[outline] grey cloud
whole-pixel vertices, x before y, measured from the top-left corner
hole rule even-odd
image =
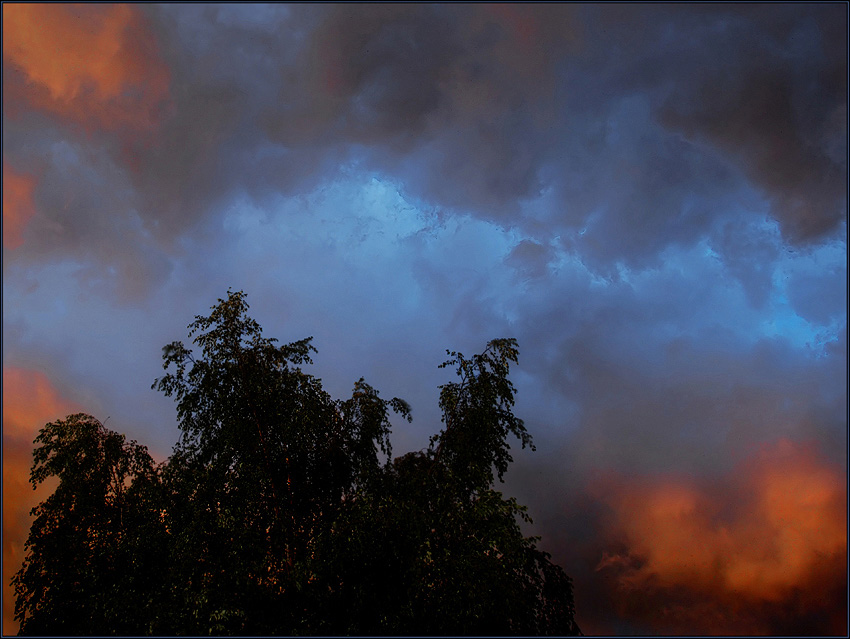
[[[73,122],[21,106],[19,91],[4,95],[4,163],[37,178],[35,201],[38,214],[30,224],[24,246],[4,260],[4,271],[11,261],[71,258],[81,264],[80,276],[88,285],[104,288],[126,301],[141,299],[163,283],[181,250],[182,237],[187,233],[212,233],[227,199],[245,191],[261,199],[277,189],[292,189],[305,180],[309,188],[326,168],[322,153],[308,151],[295,155],[267,142],[257,123],[261,106],[273,100],[279,85],[270,81],[295,45],[275,28],[287,25],[287,7],[236,11],[221,5],[152,5],[144,7],[157,34],[160,52],[171,72],[169,106],[158,129],[142,136],[122,128],[81,131]],[[255,18],[259,10],[267,14],[260,25]],[[4,63],[4,82],[9,70]]]
[[[676,244],[688,246],[709,232],[715,219],[725,217],[742,187],[741,181],[717,158],[703,153],[679,137],[670,134],[653,122],[649,103],[645,97],[632,96],[611,103],[606,111],[587,117],[589,131],[563,143],[570,151],[557,187],[560,210],[554,211],[550,224],[563,224],[562,246],[579,255],[591,268],[609,276],[615,273],[617,262],[640,268],[658,264],[663,249]]]
[[[767,11],[753,13],[746,19],[730,17],[731,26],[703,46],[716,52],[713,65],[704,68],[693,81],[677,85],[660,112],[661,121],[694,139],[705,141],[726,153],[767,196],[785,237],[796,243],[812,241],[836,230],[846,213],[846,159],[838,151],[846,146],[846,34],[843,49],[835,46],[834,27],[844,21],[846,31],[846,11],[837,5],[793,12],[796,19],[776,34]],[[747,38],[739,35],[746,28]]]
[[[513,292],[510,303],[517,320],[510,326],[521,347],[520,399],[526,392],[538,399],[521,405],[532,432],[542,432],[559,450],[545,459],[547,479],[565,473],[564,486],[606,471],[649,473],[674,470],[707,474],[722,472],[761,442],[787,437],[793,440],[820,442],[824,453],[842,463],[840,451],[846,448],[846,353],[841,349],[847,330],[839,327],[838,340],[810,350],[780,337],[758,336],[765,318],[727,278],[728,270],[711,256],[697,249],[671,256],[663,267],[625,274],[621,280],[598,281],[569,262],[546,279]],[[822,284],[817,281],[823,262],[812,262],[812,272],[801,272],[797,286],[810,291],[811,314],[837,308],[842,298],[834,278],[845,277],[840,268]],[[545,251],[529,242],[516,248],[509,265],[524,253],[533,266]],[[539,505],[542,517],[562,518],[566,501]],[[791,308],[805,314],[806,302],[789,292]],[[768,244],[765,263],[774,264],[774,247]],[[541,459],[534,459],[531,468],[540,468]]]
[[[785,238],[793,242],[819,240],[837,230],[846,212],[846,106],[845,101],[846,39],[834,25],[845,19],[841,7],[815,9],[752,7],[601,7],[582,11],[585,48],[566,64],[564,75],[566,147],[572,149],[560,182],[569,245],[597,269],[618,260],[642,267],[668,245],[714,234],[727,218],[759,217],[762,206],[748,194],[738,172],[767,197]],[[703,201],[704,211],[688,211],[693,198]],[[753,282],[746,282],[756,304],[761,299]],[[655,131],[651,118],[670,133]],[[606,147],[616,139],[615,151],[609,154]],[[646,115],[634,108],[643,101]],[[632,171],[615,170],[633,164]]]
[[[831,322],[838,320],[847,310],[847,281],[846,262],[840,264],[837,260],[832,263],[823,264],[815,261],[806,268],[798,268],[796,272],[788,273],[787,278],[786,289],[789,300],[798,315],[807,321],[820,326],[829,326]]]
[[[768,196],[786,237],[797,242],[830,232],[843,214],[846,137],[842,45],[831,11],[794,7],[779,11],[725,8],[580,8],[552,6],[516,10],[517,16],[499,16],[492,8],[409,5],[294,9],[278,21],[278,38],[215,21],[214,41],[180,78],[180,84],[208,92],[186,107],[183,123],[203,129],[173,144],[176,150],[192,148],[191,140],[216,138],[215,128],[193,122],[214,117],[217,87],[241,112],[217,120],[241,120],[224,135],[233,142],[223,148],[230,160],[213,175],[216,189],[230,183],[227,168],[259,176],[252,181],[258,190],[267,178],[275,189],[310,188],[309,172],[334,171],[340,164],[357,163],[401,178],[412,195],[490,219],[516,222],[518,200],[535,200],[544,188],[565,181],[564,211],[548,214],[548,222],[581,228],[594,215],[599,227],[598,249],[588,249],[596,259],[641,263],[673,241],[692,241],[725,212],[723,202],[714,209],[694,211],[688,194],[707,195],[725,188],[736,178],[728,161]],[[272,152],[261,162],[249,162],[250,149],[267,144]],[[635,112],[628,97],[646,100],[648,113]],[[156,157],[156,165],[169,167],[168,151]],[[617,135],[631,141],[632,147],[620,148]],[[596,210],[614,194],[609,211]],[[248,86],[244,76],[263,78]],[[653,117],[671,132],[657,129]],[[229,61],[222,52],[238,51]]]
[[[554,252],[552,248],[530,240],[523,240],[512,249],[505,262],[516,269],[521,279],[535,279],[547,276],[549,264],[554,258]]]
[[[743,287],[751,304],[757,308],[762,308],[768,301],[774,288],[773,276],[776,263],[781,254],[780,241],[761,225],[748,224],[741,220],[728,220],[714,234],[712,246],[720,255],[730,275],[739,281]]]
[[[486,8],[407,5],[338,8],[326,15],[303,50],[299,70],[285,73],[308,91],[293,93],[288,81],[282,87],[277,109],[268,111],[267,128],[274,139],[287,146],[303,145],[305,141],[327,143],[328,139],[361,147],[369,165],[403,178],[411,194],[486,216],[499,216],[502,211],[515,211],[515,198],[535,196],[540,185],[537,173],[549,150],[546,111],[552,112],[551,60],[539,55],[525,55],[497,17],[488,17]]]
[[[12,269],[45,261],[73,260],[78,266],[77,275],[84,287],[106,287],[121,303],[129,303],[143,298],[166,280],[171,268],[170,258],[151,235],[141,214],[138,199],[121,166],[116,163],[107,140],[95,145],[83,134],[70,135],[34,112],[12,122],[4,122],[4,158],[12,169],[34,178],[33,204],[37,213],[29,222],[23,246],[12,252],[4,252],[4,274]]]
[[[158,5],[146,7],[171,73],[171,111],[156,134],[142,141],[122,139],[121,132],[94,132],[87,143],[110,156],[117,180],[128,187],[135,217],[166,253],[176,252],[180,235],[209,225],[236,193],[264,202],[275,193],[305,193],[342,169],[385,173],[402,182],[408,194],[437,206],[528,230],[544,244],[556,239],[604,276],[615,276],[618,263],[642,268],[656,263],[668,245],[687,245],[715,232],[730,216],[761,214],[740,172],[768,197],[785,236],[792,241],[817,239],[843,219],[846,135],[840,53],[846,50],[846,37],[834,28],[831,9],[785,8],[777,18],[767,9],[485,5],[423,5],[228,7],[221,5]],[[714,239],[757,305],[764,301],[764,288],[722,233]],[[4,133],[19,127],[21,136],[36,135],[37,117],[12,124],[4,115]],[[94,201],[79,211],[79,226],[103,214]]]

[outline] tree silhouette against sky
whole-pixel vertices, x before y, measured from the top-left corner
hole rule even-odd
[[[35,508],[24,564],[13,580],[17,595],[16,616],[25,634],[577,634],[571,579],[520,529],[520,520],[530,521],[524,507],[494,489],[512,461],[508,439],[512,435],[533,448],[531,437],[513,411],[514,391],[508,372],[519,356],[515,339],[496,339],[471,359],[453,351],[442,367],[454,367],[459,378],[439,388],[444,427],[424,450],[392,458],[390,412],[411,420],[410,407],[401,399],[386,400],[361,378],[347,400],[335,400],[300,366],[311,363],[311,338],[284,345],[263,336],[259,324],[249,317],[245,293],[228,291],[207,317],[197,316],[188,333],[198,353],[176,341],[163,348],[165,374],[152,386],[175,399],[181,436],[168,461],[156,465],[145,447],[110,430],[91,415],[77,414],[46,425],[37,436],[31,478],[34,487],[53,476],[59,482],[53,494]]]

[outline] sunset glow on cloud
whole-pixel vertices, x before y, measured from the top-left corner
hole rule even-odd
[[[106,5],[24,4],[3,5],[3,55],[12,68],[24,76],[26,98],[34,106],[89,125],[108,128],[125,127],[148,129],[157,126],[164,103],[168,99],[169,72],[159,57],[153,35],[148,31],[143,18],[135,6],[123,4]]]
[[[844,620],[838,615],[831,617],[836,587],[840,592],[847,555],[847,505],[846,478],[841,469],[824,462],[810,447],[782,440],[762,450],[719,485],[700,485],[686,479],[634,479],[608,488],[615,533],[627,551],[605,555],[596,570],[613,574],[624,607],[651,592],[658,596],[676,591],[689,593],[702,600],[704,618],[713,620],[706,631],[719,634],[744,633],[774,634],[775,607],[784,608],[803,601],[827,614],[827,630],[840,632]],[[672,606],[662,618],[646,617],[658,632],[687,632],[694,619],[694,610],[683,605],[679,610]]]

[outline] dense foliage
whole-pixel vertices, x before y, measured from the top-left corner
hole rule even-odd
[[[400,399],[385,400],[361,378],[346,401],[331,399],[318,380],[299,367],[310,362],[310,338],[280,347],[248,316],[244,293],[229,292],[208,317],[197,317],[189,328],[197,354],[178,341],[163,348],[165,374],[153,386],[176,400],[181,437],[167,463],[156,465],[145,448],[111,431],[93,417],[79,414],[45,426],[37,437],[31,480],[34,486],[53,476],[59,480],[55,492],[35,509],[24,565],[13,579],[22,634],[576,634],[571,580],[521,531],[519,519],[528,519],[525,509],[493,488],[511,462],[508,435],[532,445],[524,424],[512,414],[514,389],[507,375],[518,354],[515,340],[493,340],[484,352],[469,359],[455,352],[443,366],[455,367],[460,380],[440,387],[444,427],[426,450],[392,458],[389,439],[391,411],[410,421],[410,407]]]

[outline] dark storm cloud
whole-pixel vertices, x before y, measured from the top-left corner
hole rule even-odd
[[[45,260],[77,262],[82,285],[102,288],[124,302],[142,297],[167,277],[169,266],[146,227],[143,209],[127,173],[134,147],[143,148],[167,110],[169,73],[158,54],[155,41],[143,15],[130,5],[70,6],[4,5],[3,80],[4,84],[3,143],[4,169],[29,185],[26,223],[12,252],[4,253],[4,272]],[[44,55],[45,49],[56,51],[56,58]]]
[[[690,241],[717,228],[716,221],[761,209],[754,194],[765,196],[785,238],[794,242],[815,239],[835,231],[845,216],[846,148],[846,38],[835,28],[845,20],[845,8],[837,5],[812,9],[787,5],[779,7],[600,7],[583,11],[584,48],[564,66],[565,122],[574,122],[564,144],[573,149],[559,188],[575,247],[597,265],[600,258],[642,265],[666,244]],[[739,171],[756,193],[748,195]],[[582,228],[586,234],[579,240],[573,237]]]
[[[144,128],[135,128],[105,107],[93,116],[36,102],[4,53],[4,159],[36,213],[22,205],[23,243],[4,256],[4,344],[4,363],[51,372],[50,380],[68,383],[91,406],[155,417],[137,429],[165,450],[173,435],[172,406],[139,396],[159,372],[159,350],[230,287],[245,289],[260,324],[283,341],[316,334],[316,371],[339,396],[362,374],[385,393],[413,401],[415,424],[395,437],[398,452],[420,447],[439,426],[436,387],[450,378],[436,369],[447,346],[471,355],[493,337],[514,336],[520,341],[517,412],[537,439],[538,453],[517,453],[509,484],[530,508],[547,547],[576,579],[580,619],[592,619],[597,632],[658,632],[648,612],[671,600],[700,624],[699,592],[663,593],[615,607],[617,579],[633,574],[627,547],[612,550],[611,494],[589,486],[614,469],[632,479],[674,470],[699,476],[701,496],[765,441],[810,441],[832,463],[846,447],[846,246],[841,232],[846,213],[846,7],[842,5],[191,5],[141,5],[158,79],[167,70],[167,94]],[[625,559],[613,573],[595,572],[605,551]],[[637,497],[655,498],[653,485]]]
[[[561,175],[557,179],[558,202],[548,222],[555,228],[562,227],[561,242],[564,248],[579,255],[588,266],[607,276],[615,274],[617,262],[640,268],[657,265],[662,251],[670,245],[690,245],[709,232],[714,220],[725,215],[740,199],[745,185],[715,156],[703,152],[676,136],[671,135],[654,121],[649,99],[642,94],[620,98],[601,113],[576,115],[574,128],[578,131],[563,143],[567,151]]]
[[[338,157],[395,174],[412,194],[483,217],[518,224],[533,222],[518,216],[518,200],[534,201],[550,185],[562,195],[559,210],[526,214],[567,230],[567,245],[602,270],[617,260],[645,266],[669,243],[694,241],[730,212],[730,188],[757,210],[757,198],[746,194],[747,183],[768,200],[786,238],[797,242],[832,232],[843,218],[844,152],[846,141],[842,41],[834,27],[837,7],[810,11],[799,7],[778,12],[725,9],[578,9],[574,7],[449,7],[441,6],[337,7],[324,13],[303,49],[299,71],[288,70],[275,109],[268,111],[267,128],[274,139],[289,148],[333,140]]]
[[[159,235],[167,239],[211,217],[218,217],[227,198],[245,192],[261,198],[272,190],[288,191],[306,177],[313,185],[321,168],[309,150],[296,156],[266,141],[258,125],[263,106],[274,102],[280,87],[280,70],[292,62],[293,50],[297,46],[296,27],[288,20],[289,8],[283,5],[240,9],[227,5],[158,5],[149,8],[160,39],[163,54],[173,75],[171,91],[175,114],[163,126],[154,145],[140,150],[132,180],[145,200],[145,212]]]
[[[670,242],[690,242],[728,211],[729,202],[709,197],[745,185],[736,175],[737,169],[768,199],[786,237],[796,242],[831,232],[843,217],[846,134],[845,38],[841,38],[841,7],[737,10],[733,8],[614,8],[411,5],[385,6],[356,5],[307,10],[296,5],[266,19],[265,29],[215,7],[184,7],[177,10],[164,50],[172,52],[177,112],[160,147],[146,160],[152,183],[165,187],[157,212],[184,201],[179,215],[191,218],[239,175],[249,175],[245,189],[293,191],[314,186],[311,174],[332,172],[341,163],[394,174],[413,195],[504,223],[518,213],[517,200],[534,200],[544,188],[564,183],[562,211],[548,212],[546,222],[577,231],[585,227],[598,246],[580,250],[591,260],[643,262]]]
[[[345,166],[384,173],[403,182],[407,193],[430,203],[531,231],[545,243],[556,237],[594,269],[611,276],[617,262],[640,267],[657,263],[659,253],[672,244],[689,244],[722,227],[734,203],[760,207],[747,184],[766,197],[785,237],[795,242],[832,232],[844,216],[846,114],[841,7],[767,9],[624,7],[489,5],[361,5],[232,7],[225,5],[163,5],[143,8],[169,75],[168,104],[150,134],[128,136],[123,128],[91,132],[79,145],[111,160],[114,177],[133,204],[108,209],[135,219],[170,253],[181,234],[218,216],[229,198],[241,191],[260,201],[275,192],[304,193]],[[98,230],[113,245],[138,242],[138,233],[110,233],[103,224],[107,203],[86,202],[80,205],[65,226]],[[715,239],[757,304],[763,297],[757,278],[736,255],[725,231]],[[39,117],[4,118],[4,127],[25,137],[37,134]],[[19,165],[20,145],[4,144],[4,155]]]
[[[267,111],[266,126],[273,139],[290,149],[326,143],[332,151],[343,154],[341,146],[356,149],[351,159],[401,178],[412,194],[448,206],[474,210],[479,215],[500,217],[516,208],[516,198],[535,196],[541,185],[537,172],[549,149],[546,127],[551,124],[554,83],[550,66],[561,54],[553,47],[551,59],[538,50],[535,18],[520,8],[507,7],[518,15],[500,15],[501,9],[436,5],[357,6],[339,6],[325,13],[301,52],[297,71],[284,69],[285,79],[275,106]],[[526,19],[530,42],[526,42],[511,21]]]
[[[549,265],[554,256],[554,252],[552,248],[530,240],[523,240],[512,249],[505,262],[517,270],[521,279],[536,279],[547,276]]]
[[[796,243],[812,240],[834,231],[846,214],[847,66],[845,5],[818,6],[801,12],[797,6],[785,5],[766,12],[753,11],[754,7],[729,15],[724,22],[714,21],[714,29],[703,34],[702,49],[707,52],[710,46],[712,64],[695,69],[694,80],[676,85],[661,112],[661,120],[690,138],[709,142],[738,164],[749,179],[769,196],[773,215],[779,221],[784,236]]]

